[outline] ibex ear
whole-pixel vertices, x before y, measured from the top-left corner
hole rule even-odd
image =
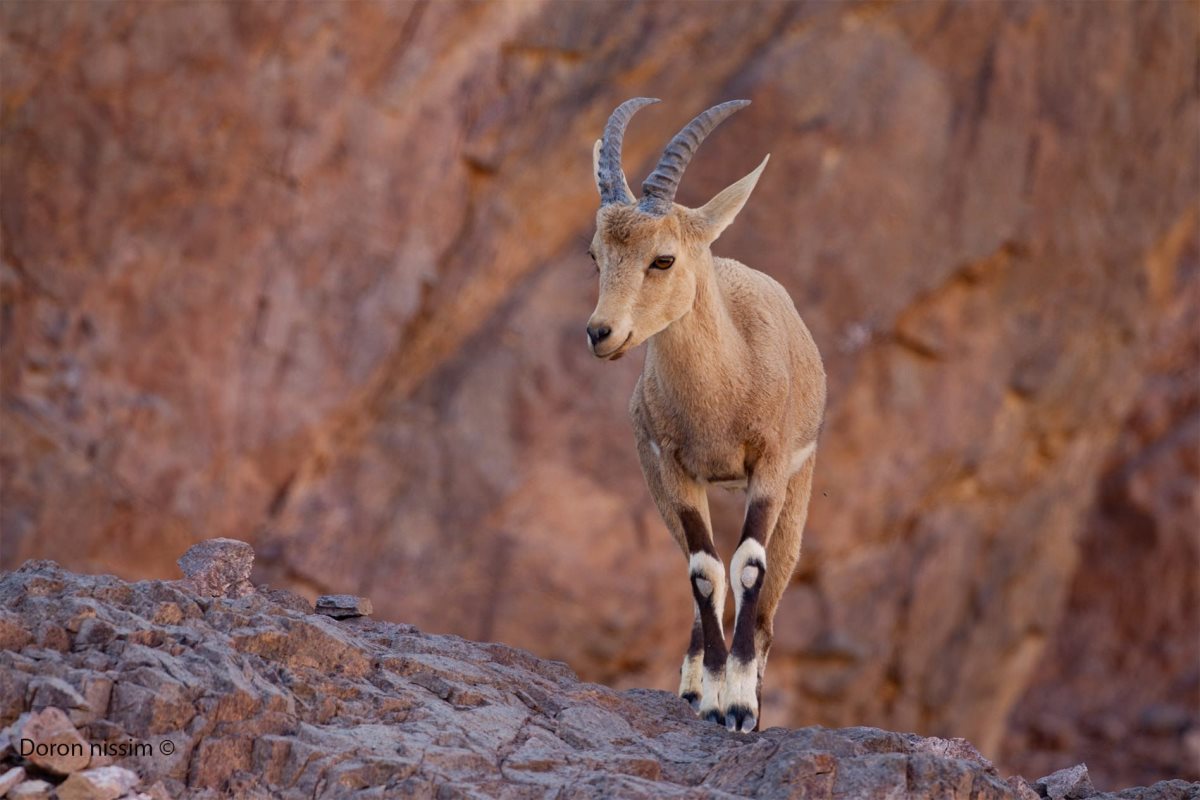
[[[593,178],[596,183],[598,192],[601,191],[599,183],[599,158],[602,142],[599,138],[595,143],[593,149]],[[623,174],[621,175],[625,185],[626,196],[632,198],[637,197],[633,193],[628,183]]]
[[[742,208],[756,185],[770,157],[769,153],[757,168],[749,174],[720,192],[698,211],[708,224],[708,242],[715,241],[735,218]]]

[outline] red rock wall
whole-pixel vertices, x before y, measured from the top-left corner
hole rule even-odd
[[[1138,676],[1192,701],[1174,746],[1197,726],[1197,647],[1181,608],[1196,586],[1195,520],[1173,511],[1176,534],[1147,538],[1112,494],[1114,466],[1156,452],[1157,434],[1137,433],[1138,409],[1164,409],[1158,429],[1195,441],[1194,407],[1155,399],[1197,376],[1194,358],[1173,381],[1159,380],[1158,343],[1197,278],[1197,20],[1191,5],[1170,2],[1059,4],[364,4],[4,4],[3,79],[0,455],[4,568],[37,556],[132,577],[175,575],[174,556],[198,539],[229,534],[255,542],[261,579],[305,590],[367,593],[381,614],[430,629],[519,644],[610,684],[672,687],[691,617],[683,568],[643,487],[624,410],[641,358],[601,365],[585,351],[582,329],[596,292],[585,248],[597,199],[589,176],[591,144],[612,106],[638,93],[667,100],[637,117],[626,142],[626,167],[635,186],[674,130],[707,103],[738,96],[755,102],[711,137],[685,179],[679,200],[696,205],[773,153],[755,197],[715,248],[776,276],[791,292],[827,358],[831,399],[802,567],[780,613],[768,684],[767,724],[869,724],[972,738],[988,755],[1045,752],[1027,738],[1029,698],[1066,683],[1055,715],[1076,731],[1087,711],[1064,673],[1072,622],[1110,607],[1088,576],[1106,571],[1102,530],[1149,554],[1130,574],[1142,591],[1172,593],[1152,609],[1159,633],[1105,632],[1107,646],[1171,649]],[[1196,463],[1139,470],[1138,503],[1196,503]],[[733,495],[713,499],[722,552],[730,553],[741,511]],[[1132,679],[1119,658],[1096,668],[1110,684]],[[1137,703],[1113,711],[1136,730]]]
[[[1006,748],[1009,762],[1018,770],[1059,763],[1067,753],[1098,765],[1096,778],[1107,783],[1165,774],[1197,776],[1200,771],[1200,575],[1200,537],[1196,534],[1200,513],[1200,375],[1200,255],[1193,235],[1183,256],[1187,275],[1177,275],[1165,313],[1157,317],[1139,397],[1105,462],[1095,503],[1081,527],[1082,564],[1071,584],[1068,605],[1028,691],[1017,706]]]

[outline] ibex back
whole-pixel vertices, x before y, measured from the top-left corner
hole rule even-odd
[[[599,270],[600,299],[587,327],[590,348],[598,358],[613,359],[648,341],[645,365],[629,405],[644,477],[667,526],[687,557],[696,615],[678,689],[702,717],[742,732],[758,729],[763,671],[771,643],[775,610],[798,562],[826,394],[824,369],[817,347],[784,288],[773,279],[734,260],[714,257],[709,247],[735,218],[758,181],[767,161],[696,210],[674,203],[676,187],[692,156],[709,131],[749,101],[735,101],[716,106],[693,119],[668,145],[656,168],[643,184],[643,198],[635,200],[620,166],[622,137],[633,113],[656,100],[637,97],[619,106],[610,118],[594,150],[594,171],[601,202],[590,252]],[[735,608],[734,636],[727,651],[722,618],[725,605],[725,570],[714,545],[706,493],[708,485],[746,488],[747,504],[741,540],[731,560],[729,573]]]

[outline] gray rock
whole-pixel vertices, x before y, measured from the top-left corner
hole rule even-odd
[[[1122,790],[1111,794],[1100,795],[1096,797],[1112,798],[1112,800],[1200,800],[1200,782],[1195,782],[1177,779],[1159,782],[1147,787],[1139,787]]]
[[[28,780],[17,785],[8,792],[7,800],[51,800],[53,789],[53,785],[43,780]]]
[[[1019,776],[1014,776],[1008,780],[1008,784],[1013,790],[1017,800],[1042,800],[1041,796],[1031,784],[1025,779]]]
[[[104,766],[72,774],[57,789],[58,800],[117,800],[128,793],[137,786],[140,780],[136,773],[119,766]]]
[[[75,710],[86,708],[87,704],[85,700],[75,688],[65,681],[54,677],[41,677],[34,680],[30,685],[34,693],[32,704],[33,709],[39,709],[50,707],[62,709],[72,716]]]
[[[1079,764],[1075,766],[1060,770],[1038,780],[1036,784],[1037,791],[1050,800],[1080,800],[1094,796],[1097,792],[1091,781],[1085,764]]]
[[[186,577],[186,582],[198,593],[207,597],[241,597],[253,592],[253,587],[248,580],[254,559],[254,551],[248,543],[226,538],[216,538],[201,542],[191,547],[177,562]]]
[[[982,755],[974,745],[962,738],[952,738],[948,739],[933,737],[922,738],[914,736],[913,748],[919,752],[951,758],[973,761],[994,772],[991,762]]]
[[[27,716],[18,722],[14,743],[18,753],[40,768],[52,773],[64,775],[86,768],[90,762],[90,749],[66,714],[58,708],[48,707]]]
[[[25,779],[26,774],[24,769],[20,767],[13,767],[0,775],[0,797],[2,797],[10,790]]]
[[[373,613],[372,601],[368,598],[342,594],[343,595],[323,595],[318,598],[315,608],[316,613],[336,618],[345,618],[367,616]]]

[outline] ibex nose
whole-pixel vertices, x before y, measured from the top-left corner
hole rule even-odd
[[[587,330],[588,335],[593,347],[609,337],[611,333],[611,328],[606,325],[595,327],[588,325]]]

